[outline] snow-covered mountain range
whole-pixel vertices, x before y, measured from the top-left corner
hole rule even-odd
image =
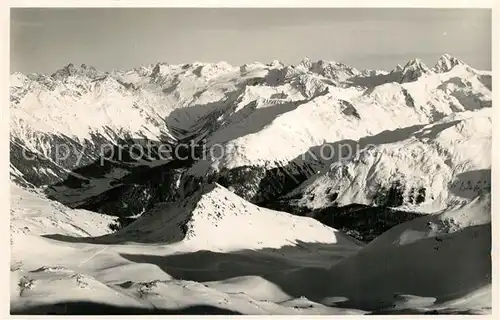
[[[492,72],[475,69],[460,60],[445,53],[432,68],[416,58],[389,71],[359,70],[338,62],[302,60],[298,65],[285,65],[279,61],[232,66],[224,62],[175,65],[160,63],[131,69],[102,72],[90,66],[69,65],[51,74],[11,74],[10,168],[13,197],[11,217],[14,280],[11,290],[15,309],[36,312],[63,302],[67,311],[70,301],[101,303],[114,294],[113,309],[125,306],[142,310],[175,310],[201,305],[207,295],[215,300],[204,307],[220,307],[231,312],[258,314],[309,314],[385,312],[488,312],[491,282],[489,263],[491,164]],[[447,269],[468,259],[478,262],[444,277]],[[385,261],[361,277],[357,269],[378,259]],[[430,261],[427,265],[399,263],[409,257]],[[392,263],[394,279],[389,279],[384,263]],[[167,160],[159,156],[164,146],[171,151]],[[92,301],[86,299],[88,287],[97,292]],[[49,257],[32,249],[36,247],[55,253]],[[405,280],[408,273],[420,274],[415,280]],[[81,267],[86,255],[95,262]],[[422,285],[422,277],[428,277],[433,286]],[[138,146],[145,154],[133,153]]]
[[[96,189],[91,195],[102,192],[110,181],[129,175],[138,164],[121,161],[118,168],[111,168],[97,179],[85,179],[86,174],[71,174],[72,170],[91,164],[98,159],[103,145],[129,139],[153,141],[175,145],[184,139],[205,139],[206,148],[216,145],[224,149],[214,156],[207,155],[184,171],[181,185],[190,190],[201,180],[220,182],[245,198],[257,203],[288,190],[324,166],[324,161],[306,158],[324,144],[348,140],[357,141],[380,133],[434,122],[454,113],[491,107],[491,73],[473,69],[461,61],[448,55],[443,55],[431,70],[418,59],[410,61],[402,68],[396,68],[390,72],[376,71],[359,71],[340,63],[321,61],[313,63],[306,58],[298,66],[286,66],[277,61],[267,65],[257,63],[234,67],[225,63],[209,64],[197,63],[173,66],[163,63],[130,70],[103,73],[84,65],[79,68],[69,65],[50,76],[13,74],[11,78],[11,144],[12,174],[19,179],[38,186],[56,184],[70,177],[82,179],[87,189]],[[19,159],[23,153],[39,157],[43,165],[36,168]],[[70,147],[70,156],[62,161],[56,155],[66,152],[55,147],[63,144]],[[162,161],[141,163],[150,166],[157,166]]]
[[[399,141],[388,142],[364,149],[353,157],[335,162],[319,174],[314,176],[286,196],[292,198],[297,195],[301,196],[297,203],[313,209],[331,205],[344,206],[353,203],[372,205],[386,205],[424,212],[434,212],[462,203],[488,192],[491,187],[491,159],[488,155],[491,150],[491,132],[492,122],[490,109],[483,109],[473,112],[468,111],[452,114],[431,124],[407,128],[391,134],[393,138],[399,136]],[[382,189],[394,194],[394,198],[380,192]]]

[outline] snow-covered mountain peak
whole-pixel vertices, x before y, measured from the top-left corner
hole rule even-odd
[[[320,60],[312,64],[311,71],[318,74],[334,80],[343,81],[353,76],[358,75],[362,72],[341,62]]]
[[[407,62],[405,66],[403,68],[400,83],[413,82],[420,78],[422,76],[426,74],[428,74],[432,72],[425,64],[421,59],[417,58],[416,58]]]
[[[461,60],[452,56],[449,54],[443,54],[439,59],[433,69],[434,72],[441,73],[450,71],[451,69],[458,65],[465,65],[465,63]]]
[[[292,244],[298,241],[310,243],[329,243],[357,247],[355,241],[338,231],[326,226],[311,218],[297,216],[284,212],[259,207],[245,200],[218,184],[214,183],[202,187],[179,204],[160,204],[151,210],[142,215],[138,220],[109,237],[113,238],[136,233],[137,241],[157,242],[155,243],[183,242],[191,247],[214,251],[229,251],[245,249],[278,248]],[[244,228],[235,228],[235,226],[244,226]]]
[[[67,76],[71,76],[77,74],[78,70],[77,69],[74,65],[73,63],[69,63],[69,64],[58,70],[51,75],[54,77],[54,78]]]
[[[299,63],[296,68],[297,69],[306,72],[311,72],[318,75],[337,81],[344,81],[354,76],[362,74],[362,72],[352,67],[340,62],[333,61],[319,60],[315,62],[311,61],[308,57],[304,57]]]
[[[76,67],[73,63],[69,63],[69,64],[58,70],[51,75],[51,78],[55,80],[64,81],[73,76],[80,76],[87,77],[91,79],[95,79],[97,78],[104,77],[107,73],[98,70],[94,67],[83,64],[79,67]]]
[[[402,67],[399,63],[395,68],[390,71],[391,73],[402,72],[403,70],[403,65]]]
[[[310,70],[312,67],[312,62],[309,58],[305,57],[300,61],[301,62],[297,65],[303,67],[307,70]]]
[[[150,76],[153,78],[158,75],[168,73],[168,71],[170,71],[169,65],[166,63],[157,63],[152,70],[152,72]]]
[[[272,61],[267,65],[274,68],[281,68],[285,66],[286,64],[281,61],[280,61],[276,59]]]
[[[407,68],[413,66],[418,66],[420,68],[427,69],[427,67],[423,61],[422,59],[418,58],[412,58],[414,59],[410,59],[405,65],[404,68]]]
[[[10,86],[11,88],[20,87],[24,86],[27,81],[29,81],[29,78],[25,75],[19,72],[15,72],[10,75]]]

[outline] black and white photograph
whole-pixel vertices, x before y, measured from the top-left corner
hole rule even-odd
[[[9,7],[9,72],[8,143],[9,178],[10,234],[10,315],[495,315],[492,257],[492,137],[494,112],[492,83],[493,7],[123,7],[110,5],[106,7]]]

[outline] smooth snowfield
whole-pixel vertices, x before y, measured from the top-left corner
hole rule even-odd
[[[407,312],[438,310],[449,312],[488,313],[491,306],[489,287],[491,283],[490,250],[489,198],[477,199],[465,207],[415,220],[398,226],[364,247],[337,231],[309,218],[258,208],[217,185],[208,186],[179,205],[159,205],[153,215],[145,214],[134,223],[113,235],[102,235],[109,232],[107,224],[111,219],[93,213],[93,228],[88,227],[89,219],[79,219],[83,214],[13,185],[11,217],[13,224],[11,276],[11,305],[14,312],[47,313],[232,313],[255,314],[357,314],[379,310]]]

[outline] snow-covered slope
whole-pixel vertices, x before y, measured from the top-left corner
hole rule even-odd
[[[85,212],[64,207],[29,191],[14,186],[11,217],[13,224],[11,275],[11,305],[14,312],[78,314],[121,312],[144,313],[206,313],[287,314],[357,314],[364,312],[352,308],[346,309],[319,304],[298,295],[290,294],[266,279],[268,274],[300,268],[326,268],[359,250],[360,245],[348,237],[311,219],[259,208],[234,195],[222,187],[213,185],[173,209],[160,205],[153,212],[145,214],[134,223],[115,234],[100,236],[109,230],[107,224],[111,219],[92,212],[90,217]],[[246,228],[235,228],[236,224]]]
[[[20,139],[30,141],[37,147],[36,133],[57,134],[79,139],[92,139],[92,135],[100,134],[107,138],[114,139],[116,135],[129,134],[133,137],[146,137],[150,139],[158,139],[162,134],[171,135],[165,124],[165,119],[174,109],[194,104],[203,104],[224,99],[224,91],[234,89],[232,81],[226,81],[226,73],[233,71],[231,78],[236,78],[240,74],[225,64],[205,64],[197,63],[185,66],[172,66],[160,63],[155,66],[148,66],[126,71],[117,70],[110,73],[104,73],[83,65],[79,69],[71,64],[51,75],[35,74],[25,75],[17,73],[11,75],[12,134]],[[181,129],[185,129],[184,125],[188,126],[207,113],[205,109],[198,114],[190,113],[186,124],[180,119],[175,119]],[[206,87],[211,87],[209,92],[199,92]],[[217,75],[221,78],[216,82]]]
[[[296,205],[313,209],[335,206],[343,206],[355,203],[373,205],[399,207],[421,212],[434,212],[455,205],[468,202],[475,197],[489,192],[491,185],[491,142],[492,122],[490,109],[482,109],[474,112],[465,112],[453,114],[429,125],[404,129],[399,135],[404,138],[399,141],[390,143],[378,142],[374,139],[370,140],[371,146],[348,158],[334,163],[324,172],[311,178],[298,188],[290,193],[287,197],[300,199],[293,200]],[[389,133],[394,138],[397,133]]]
[[[258,101],[254,111],[243,119],[228,117],[224,125],[208,144],[224,143],[226,150],[223,157],[209,163],[215,169],[261,164],[277,161],[290,161],[314,146],[321,145],[324,141],[333,142],[345,139],[357,139],[386,130],[391,130],[418,124],[427,124],[454,112],[487,107],[491,101],[491,92],[482,84],[477,75],[468,68],[458,66],[445,73],[420,75],[417,81],[408,84],[388,83],[366,90],[359,90],[354,87],[344,88],[329,86],[314,96],[294,104],[269,101]],[[482,101],[483,105],[463,103],[456,97],[466,90],[475,92],[478,101]],[[201,162],[192,170],[196,172],[205,172],[207,164]],[[453,87],[454,79],[463,79],[469,83]]]
[[[277,284],[285,278],[299,286],[308,287],[310,291],[308,298],[323,303],[334,300],[339,301],[339,297],[344,297],[338,306],[359,308],[365,310],[374,310],[378,313],[423,313],[431,311],[438,313],[491,313],[491,207],[490,193],[476,198],[465,206],[452,208],[437,214],[425,216],[396,226],[373,241],[355,254],[342,260],[327,270],[318,270],[314,273],[309,270],[297,270],[277,275],[269,279]]]
[[[155,66],[146,66],[132,70],[104,73],[84,65],[78,68],[71,64],[51,75],[35,74],[25,75],[17,73],[11,75],[11,151],[15,177],[21,177],[37,186],[51,184],[66,179],[74,169],[91,164],[110,149],[110,145],[124,145],[151,141],[171,144],[196,132],[187,132],[201,119],[210,122],[210,114],[222,112],[229,102],[225,100],[239,90],[239,82],[244,82],[255,75],[250,70],[245,76],[241,76],[239,70],[224,63],[214,64],[198,63],[174,66],[159,63]],[[50,168],[54,174],[34,174],[27,162],[25,154],[30,158],[36,156],[45,162],[42,169]]]
[[[344,260],[329,270],[330,279],[335,281],[334,292],[349,297],[350,305],[379,307],[385,304],[386,308],[400,311],[404,309],[417,308],[421,312],[430,309],[453,309],[464,311],[483,313],[491,313],[491,210],[490,193],[476,198],[464,207],[452,209],[436,215],[430,215],[404,223],[390,230],[368,245],[357,254]],[[357,266],[368,266],[363,272],[357,272]]]
[[[132,241],[159,243],[171,243],[181,241],[187,245],[201,250],[222,251],[232,251],[246,249],[279,248],[288,245],[293,245],[298,242],[315,243],[329,243],[356,247],[351,239],[311,218],[295,216],[287,213],[261,208],[246,201],[218,184],[213,184],[206,186],[193,195],[187,198],[178,204],[169,203],[161,204],[144,214],[136,221],[112,235],[102,237],[99,241],[109,242]],[[246,226],[243,228],[235,228],[235,226]]]
[[[109,224],[112,224],[116,219],[115,217],[107,216],[84,210],[73,210],[63,205],[56,201],[52,201],[46,198],[43,193],[27,190],[11,182],[11,212],[10,219],[12,242],[16,244],[15,240],[18,236],[27,234],[37,236],[48,234],[58,233],[70,236],[77,236],[81,237],[92,236],[98,236],[110,233]]]
[[[447,72],[437,73],[430,71],[419,76],[415,81],[401,84],[396,82],[386,83],[366,89],[357,86],[343,87],[328,86],[311,97],[295,102],[279,102],[259,101],[251,107],[255,110],[243,118],[238,113],[227,116],[221,128],[208,138],[207,147],[217,145],[215,156],[208,155],[205,159],[198,161],[186,174],[197,177],[224,177],[227,186],[232,186],[234,191],[248,199],[258,202],[270,197],[256,188],[269,171],[282,169],[290,176],[309,176],[325,164],[324,157],[316,155],[317,160],[311,159],[310,155],[318,152],[325,143],[337,143],[348,140],[355,140],[376,135],[386,130],[395,130],[407,127],[435,122],[451,114],[468,110],[476,110],[491,106],[491,91],[484,83],[483,73],[474,71],[464,65],[458,65]],[[234,174],[246,176],[244,180],[256,182],[243,187],[239,182],[240,178],[234,179]],[[283,192],[283,188],[278,187],[279,192]],[[238,172],[246,169],[246,173]]]
[[[168,207],[159,206],[156,212],[157,220],[147,214],[117,234],[92,238],[74,228],[86,228],[78,213],[66,208],[55,209],[49,200],[40,199],[29,191],[15,189],[12,216],[17,222],[31,220],[26,212],[39,209],[44,213],[38,216],[38,224],[41,228],[26,230],[15,237],[12,246],[11,281],[11,305],[14,312],[74,314],[137,313],[170,313],[319,314],[356,314],[369,312],[422,313],[430,311],[441,313],[491,313],[490,214],[489,195],[477,198],[466,206],[423,217],[395,227],[363,248],[345,236],[308,218],[298,218],[282,212],[259,213],[259,209],[219,186],[213,186],[184,203],[190,212],[184,238],[173,239],[168,235],[178,233],[186,224],[175,225]],[[272,235],[255,229],[248,239],[244,229],[226,225],[224,219],[244,225],[252,231],[253,226],[266,231],[265,225],[272,226]],[[50,214],[66,211],[62,217],[72,224],[55,221],[50,228]],[[91,233],[96,235],[106,230],[104,226]],[[293,224],[298,232],[290,233]]]

